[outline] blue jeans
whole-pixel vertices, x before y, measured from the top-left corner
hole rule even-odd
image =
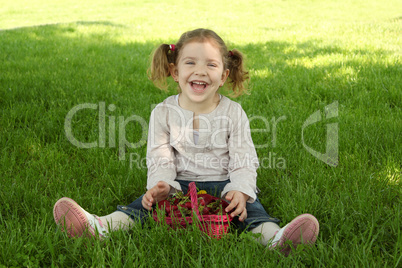
[[[279,220],[268,215],[264,208],[258,198],[252,203],[246,203],[247,215],[247,219],[242,222],[236,217],[232,220],[232,224],[238,229],[242,231],[245,230],[250,230],[265,222],[272,222],[279,223]],[[135,221],[140,221],[144,223],[150,215],[149,211],[145,209],[141,204],[143,195],[127,206],[117,206],[117,210],[125,213],[131,217]],[[196,182],[196,185],[199,190],[204,190],[208,193],[212,195],[220,197],[220,195],[224,188],[226,184],[231,181],[227,180],[226,181],[212,182]],[[187,193],[190,181],[177,180],[180,184],[183,192]]]

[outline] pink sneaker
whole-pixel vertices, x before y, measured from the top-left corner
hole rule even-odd
[[[103,225],[98,216],[92,215],[87,212],[82,208],[73,200],[64,196],[63,198],[59,199],[54,206],[53,213],[56,224],[61,225],[63,231],[66,230],[69,237],[79,237],[83,235],[88,228],[88,232],[89,230],[88,236],[90,234],[94,237],[102,238],[106,236],[107,232]]]
[[[297,217],[281,229],[277,231],[270,245],[269,249],[280,248],[283,253],[288,256],[292,248],[289,244],[284,242],[291,241],[292,247],[296,248],[300,244],[314,244],[317,238],[319,231],[319,224],[317,220],[313,215],[309,214],[302,214]]]

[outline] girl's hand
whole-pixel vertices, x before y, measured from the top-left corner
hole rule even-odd
[[[142,205],[145,209],[150,210],[151,210],[153,205],[160,201],[164,200],[168,197],[170,190],[171,186],[167,183],[163,181],[159,181],[156,185],[145,193],[142,199]]]
[[[244,221],[247,217],[246,203],[249,198],[249,196],[239,191],[229,191],[224,198],[230,202],[229,206],[227,207],[225,211],[229,212],[233,209],[235,209],[231,214],[232,217],[239,216],[239,221]]]

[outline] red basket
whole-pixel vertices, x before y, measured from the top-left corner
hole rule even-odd
[[[229,214],[225,215],[201,215],[198,208],[198,200],[196,186],[194,181],[189,184],[189,190],[188,190],[190,197],[192,210],[194,217],[169,217],[158,215],[157,209],[153,211],[153,217],[155,221],[160,222],[164,220],[170,227],[175,228],[179,227],[184,228],[191,224],[196,224],[202,232],[206,233],[208,236],[219,239],[228,232],[229,224],[232,218]],[[225,208],[228,204],[226,201],[221,200]]]

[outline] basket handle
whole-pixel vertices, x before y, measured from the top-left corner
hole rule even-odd
[[[198,202],[197,191],[196,187],[195,182],[191,182],[189,185],[189,190],[192,208],[196,213],[197,217],[201,220],[200,221],[202,220],[201,217],[198,207]]]

